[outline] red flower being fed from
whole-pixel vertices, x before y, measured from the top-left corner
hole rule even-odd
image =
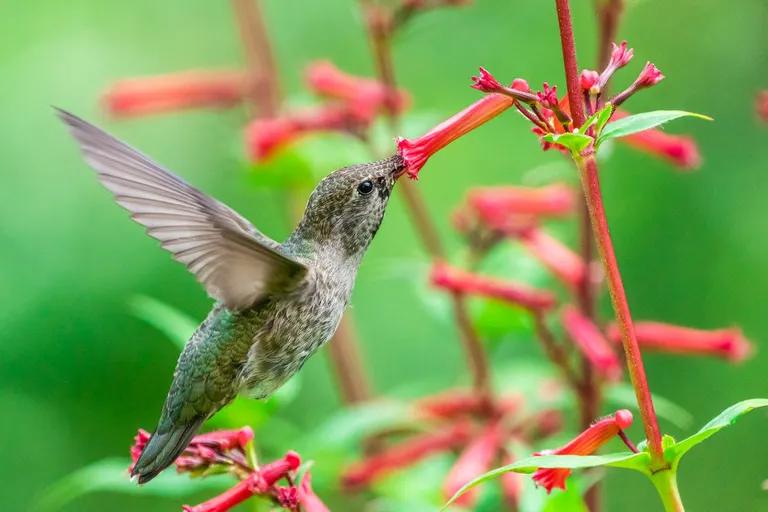
[[[206,107],[211,108],[225,108],[240,104],[247,92],[247,85],[244,73],[236,71],[188,71],[179,73],[151,77],[135,78],[122,80],[114,84],[103,94],[102,101],[107,112],[118,117],[152,114],[185,109]]]
[[[457,293],[475,294],[497,299],[517,305],[530,310],[539,311],[546,310],[554,306],[556,302],[554,295],[547,291],[539,290],[515,282],[487,277],[457,269],[444,263],[438,263],[433,266],[431,274],[431,283],[435,286]]]
[[[611,439],[630,426],[633,420],[631,412],[625,409],[618,411],[612,416],[597,421],[567,444],[557,449],[537,453],[534,455],[589,455],[593,453]],[[555,488],[565,489],[565,483],[572,470],[565,468],[540,468],[533,474],[533,479],[536,484],[542,486],[549,493]]]
[[[566,306],[563,310],[561,317],[564,329],[579,349],[590,362],[597,372],[609,380],[619,380],[622,371],[621,362],[611,346],[596,325],[587,317],[583,315],[573,306]]]
[[[407,172],[411,178],[416,179],[421,169],[429,158],[435,153],[456,139],[492,119],[513,105],[515,101],[513,98],[499,94],[490,94],[438,125],[423,136],[413,139],[399,138],[397,142],[398,152],[403,158],[407,166]]]
[[[657,322],[636,322],[635,327],[635,332],[638,342],[642,348],[680,354],[688,354],[709,355],[724,358],[732,362],[740,362],[747,358],[753,351],[752,343],[744,337],[740,329],[736,328],[709,330],[697,329]],[[620,334],[616,325],[611,325],[608,330],[609,338],[615,341],[620,340]]]

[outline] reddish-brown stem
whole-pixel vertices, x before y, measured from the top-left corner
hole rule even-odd
[[[597,20],[599,34],[598,41],[598,69],[602,69],[609,63],[611,52],[611,43],[615,41],[620,19],[624,9],[624,0],[595,0],[595,9]]]
[[[645,430],[653,465],[658,469],[665,467],[659,427],[638,343],[635,336],[633,323],[611,237],[604,207],[599,179],[599,173],[596,161],[592,154],[577,161],[594,231],[607,279],[609,291],[622,337],[622,341],[631,381],[634,388]]]
[[[620,329],[629,373],[635,392],[644,426],[652,461],[653,470],[666,467],[658,422],[649,388],[640,350],[635,335],[631,315],[613,246],[603,202],[597,163],[593,154],[576,159],[595,237],[607,277],[609,291]],[[584,111],[581,102],[577,59],[569,4],[569,0],[555,0],[560,32],[565,71],[571,110],[577,127],[584,122]]]
[[[263,17],[258,0],[231,0],[240,32],[247,63],[248,78],[251,89],[250,99],[256,117],[270,117],[279,113],[281,98],[277,68]],[[359,343],[348,311],[344,316],[333,338],[328,346],[329,354],[342,401],[347,404],[355,403],[367,400],[371,395],[370,387],[360,353]],[[292,188],[288,190],[287,216],[293,223],[302,217],[304,200],[300,196],[299,190]]]
[[[542,312],[533,312],[534,328],[542,346],[548,358],[559,367],[562,372],[565,379],[577,394],[581,385],[578,378],[571,365],[568,359],[568,355],[562,346],[558,344],[553,334],[549,328]]]
[[[393,23],[388,12],[381,7],[367,0],[360,1],[366,22],[377,72],[378,78],[392,94],[396,94],[397,86],[392,56],[391,45]],[[454,316],[473,379],[474,386],[484,397],[490,397],[490,373],[487,358],[480,339],[472,324],[464,294],[452,293]],[[437,229],[429,213],[423,198],[412,182],[402,179],[399,184],[409,213],[418,235],[431,258],[436,261],[445,260],[445,252]],[[398,136],[399,126],[398,113],[390,107],[387,111],[392,137]]]
[[[261,11],[260,0],[232,0],[232,4],[238,25],[241,37],[248,69],[249,87],[252,104],[255,108],[257,117],[272,117],[277,114],[281,100],[281,96],[278,78],[278,74],[266,26]]]

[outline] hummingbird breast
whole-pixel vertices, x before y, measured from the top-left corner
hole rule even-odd
[[[271,394],[300,369],[309,357],[333,335],[340,321],[349,299],[354,275],[328,271],[322,268],[314,268],[303,282],[291,292],[275,297],[262,306],[259,316],[261,320],[253,336],[253,341],[238,379],[239,390],[254,398],[263,398]]]

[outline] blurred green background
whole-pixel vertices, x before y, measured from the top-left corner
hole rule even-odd
[[[196,68],[238,67],[242,59],[239,41],[228,2],[149,1],[120,2],[31,0],[4,4],[0,18],[0,150],[4,178],[0,190],[0,452],[1,510],[25,510],[45,487],[87,463],[107,457],[125,456],[136,427],[153,428],[179,352],[163,335],[131,314],[126,303],[137,294],[155,297],[201,320],[211,303],[192,277],[128,220],[82,162],[73,143],[49,107],[61,106],[107,127],[248,217],[266,233],[280,240],[289,232],[280,192],[250,184],[241,145],[242,110],[182,113],[120,122],[106,120],[98,109],[98,94],[115,79]],[[698,173],[680,174],[666,164],[620,145],[602,168],[608,210],[631,304],[636,317],[709,327],[740,324],[759,349],[755,357],[739,367],[712,360],[653,355],[646,357],[652,390],[685,406],[694,416],[693,429],[739,399],[768,395],[768,352],[760,349],[768,334],[765,300],[768,253],[768,128],[756,121],[752,102],[757,89],[768,87],[768,4],[763,0],[679,0],[633,1],[619,35],[635,47],[636,62],[618,79],[630,81],[643,60],[652,59],[668,77],[661,85],[632,99],[631,110],[678,108],[710,114],[717,122],[678,121],[669,131],[694,134],[706,160]],[[414,95],[414,112],[441,119],[479,97],[466,85],[479,64],[502,78],[525,77],[532,84],[563,81],[553,2],[477,0],[474,5],[426,14],[397,38],[396,59],[400,83]],[[380,393],[410,387],[433,391],[467,380],[455,330],[405,277],[416,275],[425,283],[426,261],[400,201],[395,200],[360,272],[352,303],[372,379]],[[560,156],[543,153],[518,116],[506,115],[457,142],[431,160],[418,183],[450,246],[460,248],[447,217],[469,187],[484,184],[541,182]],[[301,69],[313,59],[328,58],[352,73],[373,74],[362,22],[353,0],[297,2],[266,0],[265,8],[287,95],[303,95]],[[768,472],[767,418],[757,412],[694,451],[683,464],[679,482],[689,510],[768,510],[768,496],[760,487]],[[306,364],[298,397],[282,414],[301,429],[310,429],[340,406],[323,353]],[[659,508],[653,489],[641,477],[616,471],[609,473],[606,494],[607,510],[639,511]],[[65,510],[177,510],[185,500],[97,493],[74,501]],[[581,65],[593,68],[595,40],[591,1],[573,1]],[[507,360],[538,354],[532,341],[511,337],[502,353]],[[573,180],[569,172],[555,169],[557,177]],[[664,423],[673,436],[685,433]]]

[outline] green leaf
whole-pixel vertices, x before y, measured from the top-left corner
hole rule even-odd
[[[580,132],[584,133],[588,128],[594,124],[596,124],[595,132],[598,136],[603,128],[610,118],[613,113],[613,106],[608,102],[604,107],[587,118],[579,130]]]
[[[679,428],[684,429],[689,427],[693,420],[693,416],[685,409],[668,399],[655,394],[652,397],[658,416],[669,421]],[[634,390],[628,383],[620,383],[607,389],[605,396],[606,400],[615,405],[630,408],[637,410],[637,403]]]
[[[179,348],[183,348],[197,327],[198,323],[190,317],[177,309],[151,297],[138,295],[129,300],[129,307],[134,316],[144,321],[161,332]]]
[[[532,473],[541,468],[566,468],[573,469],[606,466],[637,470],[647,474],[650,457],[647,452],[635,453],[623,452],[614,454],[591,456],[563,455],[556,455],[534,456],[519,460],[511,464],[497,468],[479,476],[462,487],[446,504],[443,508],[447,507],[462,495],[472,488],[507,472]]]
[[[548,142],[555,143],[565,147],[571,151],[571,152],[578,153],[585,149],[593,142],[593,138],[584,134],[573,132],[568,132],[560,134],[554,134],[550,133],[545,135],[542,139]]]
[[[668,460],[675,462],[692,448],[704,441],[725,427],[732,425],[743,415],[757,408],[768,407],[768,399],[750,399],[738,403],[731,406],[725,410],[705,425],[695,434],[677,443],[668,450],[667,456]]]
[[[68,503],[85,494],[108,491],[129,494],[178,498],[202,491],[208,491],[212,494],[218,493],[233,485],[233,477],[225,475],[211,476],[204,479],[194,479],[168,471],[163,472],[148,485],[140,486],[129,480],[127,469],[131,461],[124,458],[110,458],[95,462],[71,473],[46,489],[38,498],[33,507],[33,511],[44,512],[59,510]]]
[[[704,115],[685,111],[673,110],[661,110],[632,115],[623,118],[608,124],[602,132],[597,141],[596,147],[605,141],[613,138],[622,137],[650,129],[670,121],[683,117],[693,117],[705,120],[712,120],[712,118]]]

